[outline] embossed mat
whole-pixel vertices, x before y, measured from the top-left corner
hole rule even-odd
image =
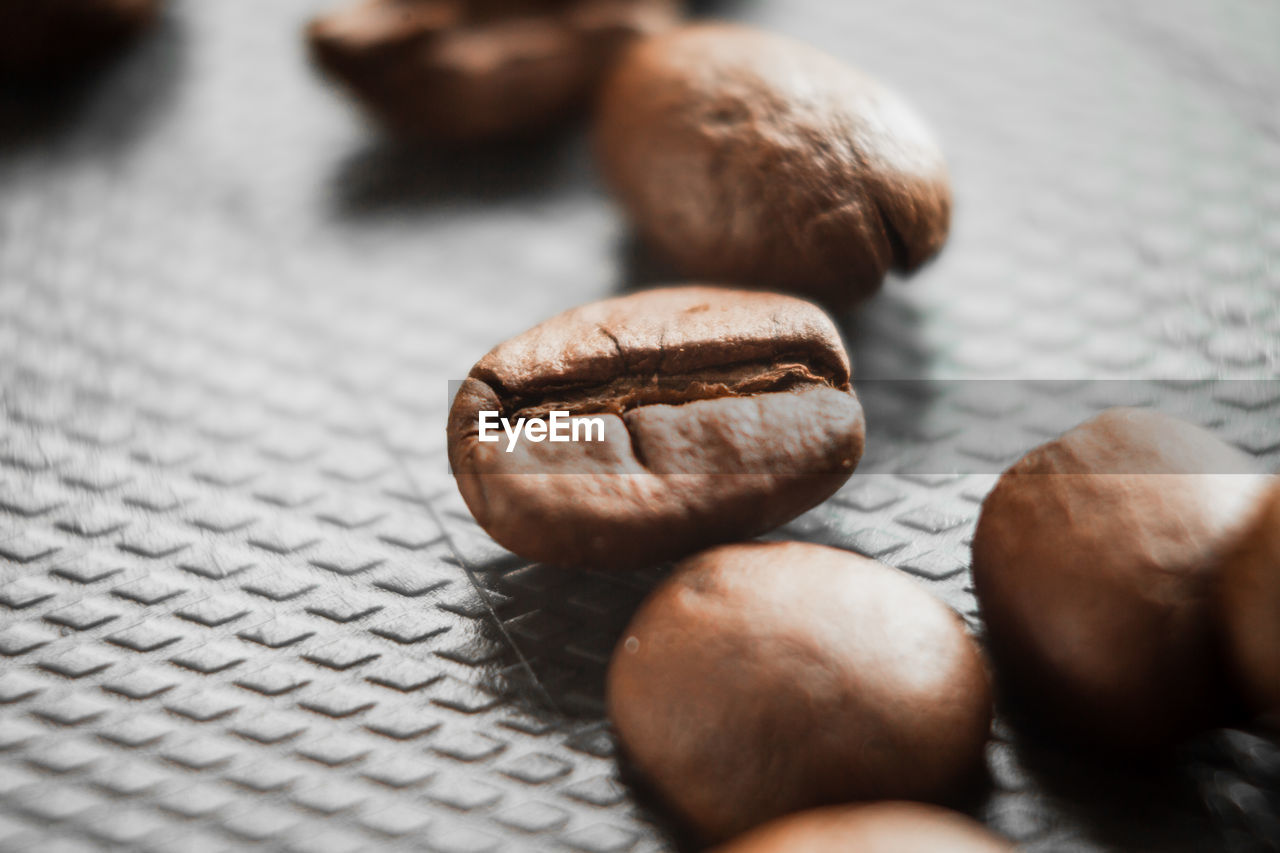
[[[523,150],[485,150],[444,158],[384,142],[306,66],[299,30],[320,4],[302,0],[175,0],[161,29],[100,79],[52,98],[5,91],[0,114],[0,850],[584,850],[669,851],[676,839],[619,762],[601,708],[603,668],[616,636],[656,575],[583,574],[525,564],[499,549],[471,521],[447,475],[442,446],[447,389],[490,345],[561,309],[654,277],[653,267],[629,242],[595,178],[581,133]],[[937,126],[953,166],[958,203],[953,237],[942,259],[910,282],[896,282],[846,325],[860,376],[886,378],[1275,376],[1280,325],[1280,7],[1257,0],[1043,0],[743,1],[713,11],[803,37],[877,74],[905,92]],[[1221,732],[1189,747],[1170,772],[1154,777],[1086,762],[999,724],[990,756],[994,787],[973,805],[975,815],[1034,850],[1256,850],[1280,838],[1280,750],[1244,732]],[[966,540],[991,477],[893,471],[900,448],[931,440],[932,405],[883,385],[867,391],[873,471],[780,533],[862,551],[913,573],[973,621]],[[1205,418],[1277,468],[1276,401],[1225,399]],[[964,413],[977,434],[993,419],[1035,432],[1036,405]]]

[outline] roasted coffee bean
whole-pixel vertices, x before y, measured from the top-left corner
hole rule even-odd
[[[0,3],[0,72],[25,77],[59,77],[73,73],[97,61],[151,24],[157,15],[161,0],[8,0]]]
[[[541,130],[589,101],[603,73],[629,42],[673,25],[678,17],[677,0],[365,0],[313,21],[308,32],[313,55],[323,68],[350,87],[385,124],[402,134],[447,142],[478,140]]]
[[[499,543],[528,559],[599,568],[633,567],[687,554],[707,545],[755,535],[787,521],[827,498],[847,479],[861,457],[865,432],[862,410],[850,386],[850,366],[834,323],[814,304],[782,295],[684,286],[644,292],[572,309],[497,347],[476,364],[454,400],[448,430],[450,460],[461,492],[479,524]],[[519,443],[480,441],[480,417],[486,411],[543,431],[563,412],[588,433],[597,425],[601,441],[540,442],[530,433]]]
[[[1223,563],[1220,596],[1220,617],[1225,629],[1226,644],[1232,669],[1235,673],[1252,710],[1267,717],[1272,727],[1280,729],[1280,482],[1273,482],[1261,510],[1253,520],[1239,543]]]
[[[916,114],[897,96],[840,62],[798,42],[732,25],[709,24],[684,27],[641,43],[628,52],[603,88],[597,122],[598,152],[605,174],[644,240],[688,276],[802,293],[839,306],[874,294],[890,268],[914,270],[941,249],[949,227],[951,200],[948,174],[938,147]]]
[[[827,547],[797,543],[727,545],[690,558],[643,604],[614,651],[607,682],[608,713],[628,755],[658,792],[705,840],[723,840],[786,813],[829,804],[878,799],[946,800],[979,775],[992,716],[991,688],[981,654],[957,616],[910,578],[872,560]]]
[[[906,802],[886,802],[873,804],[817,809],[779,819],[717,849],[716,853],[1013,853],[1013,846],[963,815],[933,806]]]
[[[1114,408],[1036,449],[1010,468],[983,504],[973,547],[974,582],[998,671],[1012,691],[1059,730],[1085,743],[1143,751],[1162,747],[1219,720],[1224,692],[1216,648],[1212,599],[1217,562],[1256,508],[1265,481],[1249,458],[1199,428],[1153,411]]]

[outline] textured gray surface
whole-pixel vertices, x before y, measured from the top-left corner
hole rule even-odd
[[[0,117],[0,850],[143,849],[670,850],[673,836],[619,766],[601,708],[603,666],[616,635],[656,575],[586,575],[524,564],[495,546],[470,520],[446,472],[442,442],[447,385],[494,343],[558,310],[653,276],[609,207],[579,135],[531,149],[438,157],[384,143],[305,66],[298,31],[317,4],[300,0],[175,1],[163,28],[99,80],[53,101],[5,91]],[[953,165],[958,204],[953,238],[941,260],[909,283],[895,283],[846,325],[861,377],[1275,377],[1280,369],[1280,6],[1256,0],[827,3],[817,0],[719,3],[718,12],[805,37],[903,89],[937,126]],[[1034,850],[1255,850],[1279,838],[1280,757],[1274,744],[1234,731],[1189,747],[1171,770],[1151,777],[1057,751],[1000,723],[991,753],[993,790],[975,795],[974,813]],[[972,619],[967,539],[990,476],[895,472],[946,425],[981,463],[1035,440],[1044,409],[1035,398],[1012,407],[952,407],[885,382],[865,390],[873,435],[867,475],[781,533],[863,551],[912,572]],[[1225,393],[1201,418],[1280,468],[1275,406]],[[1014,426],[1013,447],[991,450],[989,422]]]

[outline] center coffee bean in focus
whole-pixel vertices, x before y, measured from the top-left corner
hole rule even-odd
[[[850,475],[861,457],[865,432],[862,408],[850,385],[850,365],[835,325],[821,309],[806,301],[782,295],[702,287],[651,290],[570,310],[498,346],[477,363],[455,397],[448,425],[449,457],[462,495],[480,525],[502,546],[532,560],[605,569],[639,566],[686,554],[708,545],[753,536],[788,521],[830,496]],[[519,426],[517,439],[481,440],[482,422],[492,428],[495,421]],[[557,425],[570,440],[549,440]]]

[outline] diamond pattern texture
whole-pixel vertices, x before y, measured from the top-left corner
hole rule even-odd
[[[173,0],[159,30],[96,79],[47,99],[0,91],[0,850],[673,851],[675,830],[634,786],[603,715],[603,667],[632,610],[663,572],[584,574],[525,563],[494,544],[470,519],[447,473],[443,441],[448,386],[493,344],[560,310],[663,276],[628,236],[598,181],[580,129],[533,147],[437,154],[384,141],[306,65],[300,32],[319,0]],[[843,320],[872,428],[863,472],[833,499],[777,533],[872,554],[912,574],[978,626],[968,575],[968,538],[991,477],[908,464],[944,438],[992,472],[1061,424],[1051,412],[1065,388],[1086,413],[1108,404],[1097,383],[1065,384],[1041,400],[950,401],[870,379],[1159,379],[1280,376],[1280,8],[1252,0],[1084,0],[858,3],[764,0],[700,5],[811,41],[889,81],[915,101],[938,129],[953,168],[958,215],[943,257]],[[990,754],[992,784],[971,811],[1030,850],[1255,850],[1280,837],[1280,747],[1244,732],[1219,732],[1187,748],[1174,774],[1155,780],[1089,764],[998,722]],[[1224,387],[1193,415],[1277,468],[1276,385]]]

